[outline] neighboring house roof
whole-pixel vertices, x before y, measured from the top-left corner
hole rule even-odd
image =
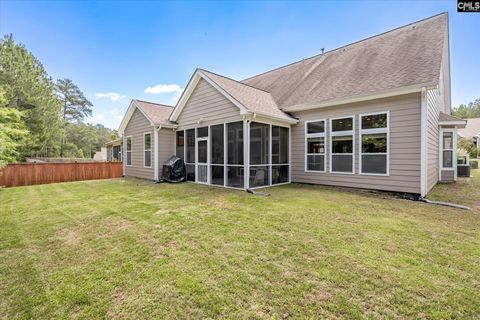
[[[475,137],[480,137],[480,118],[468,118],[470,119],[465,119],[467,122],[466,127],[458,130],[459,134],[468,139],[471,139]]]
[[[118,130],[120,134],[124,134],[123,133],[135,110],[138,109],[145,117],[149,121],[151,126],[157,125],[161,125],[167,127],[176,127],[169,120],[170,115],[174,109],[172,106],[139,100],[132,100],[122,121],[120,125]]]
[[[120,137],[120,139],[113,140],[106,143],[105,146],[117,146],[122,144],[123,142],[123,141]]]
[[[393,30],[307,59],[275,69],[241,81],[244,83],[271,93],[280,109],[287,111],[295,110],[294,106],[338,100],[342,98],[358,96],[413,86],[435,86],[439,80],[443,49],[447,42],[448,18],[447,13],[439,15],[398,28]]]

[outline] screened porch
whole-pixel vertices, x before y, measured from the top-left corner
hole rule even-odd
[[[288,126],[244,120],[205,126],[176,131],[176,155],[184,160],[186,165],[187,181],[211,185],[242,189],[257,188],[290,182],[290,130]]]

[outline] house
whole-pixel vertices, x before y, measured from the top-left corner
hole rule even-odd
[[[477,148],[480,148],[480,118],[472,118],[468,119],[464,119],[467,121],[466,127],[458,130],[458,136],[465,139],[473,141],[473,142]]]
[[[242,80],[236,80],[202,69],[196,69],[175,108],[133,100],[119,128],[124,140],[125,175],[156,180],[160,178],[162,162],[174,153],[185,160],[188,180],[197,183],[242,189],[248,189],[293,182],[330,185],[410,193],[425,196],[438,181],[456,181],[456,143],[457,129],[465,126],[465,121],[451,116],[448,16],[444,13]]]
[[[105,145],[107,152],[107,161],[122,161],[122,147],[123,143],[121,137],[120,139],[114,140],[107,143]]]

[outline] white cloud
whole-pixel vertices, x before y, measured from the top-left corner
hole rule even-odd
[[[151,87],[146,88],[144,91],[146,93],[156,94],[165,93],[176,93],[174,94],[179,95],[183,92],[184,88],[181,88],[179,85],[175,84],[158,84],[158,85]]]
[[[119,93],[111,92],[107,93],[95,93],[95,98],[99,99],[103,98],[107,98],[114,102],[122,99],[126,97],[126,96]]]

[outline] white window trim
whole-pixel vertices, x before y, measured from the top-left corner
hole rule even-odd
[[[390,115],[390,111],[382,111],[380,112],[373,112],[369,113],[359,114],[359,123],[360,121],[359,130],[359,175],[378,176],[386,176],[386,177],[390,176]],[[362,143],[364,134],[376,134],[379,133],[386,133],[387,137],[387,153],[362,153]],[[362,172],[362,155],[386,155],[386,174],[370,173],[366,173]],[[362,117],[372,115],[378,115],[381,114],[387,114],[387,128],[363,129],[362,124]]]
[[[304,172],[317,173],[326,173],[326,156],[327,147],[326,130],[327,120],[325,119],[317,119],[319,120],[315,120],[305,121],[304,136],[305,137],[304,142]],[[323,168],[324,168],[322,171],[318,170],[308,170],[308,165],[307,160],[309,155],[323,155],[320,153],[308,153],[308,138],[317,138],[319,137],[323,137],[324,139],[324,154],[323,152],[324,159]],[[307,128],[309,123],[317,122],[321,122],[322,120],[324,123],[324,132],[322,133],[308,133],[308,128]]]
[[[330,137],[329,142],[329,165],[329,172],[333,174],[337,174],[354,175],[355,173],[355,121],[355,115],[348,116],[342,116],[329,119],[329,133]],[[352,155],[352,172],[340,172],[331,170],[333,166],[332,163],[332,155],[334,155],[332,151],[333,145],[333,137],[337,136],[352,136],[352,153],[342,153],[337,155]],[[345,119],[347,118],[352,118],[352,130],[346,131],[341,131],[333,132],[332,127],[332,121],[340,119]]]
[[[439,144],[439,148],[440,152],[439,157],[440,166],[439,166],[441,171],[455,171],[455,181],[456,179],[456,174],[457,176],[456,169],[456,151],[457,145],[456,130],[452,128],[446,128],[440,130]],[[446,133],[450,133],[448,132],[452,133],[452,149],[444,149],[443,146],[443,134]],[[452,167],[444,167],[443,160],[443,152],[445,151],[452,151]]]
[[[129,167],[133,166],[133,160],[132,156],[133,142],[132,136],[126,136],[125,139],[125,165]],[[130,137],[130,150],[128,150],[128,140]],[[130,151],[130,164],[128,164],[128,154]]]
[[[145,157],[145,153],[146,151],[150,151],[150,158],[153,158],[152,157],[152,132],[146,132],[144,133],[143,134],[143,167],[146,168],[152,168],[152,160],[150,159],[150,166],[146,166],[145,163],[146,158]],[[145,136],[147,135],[150,134],[150,149],[145,149]]]

